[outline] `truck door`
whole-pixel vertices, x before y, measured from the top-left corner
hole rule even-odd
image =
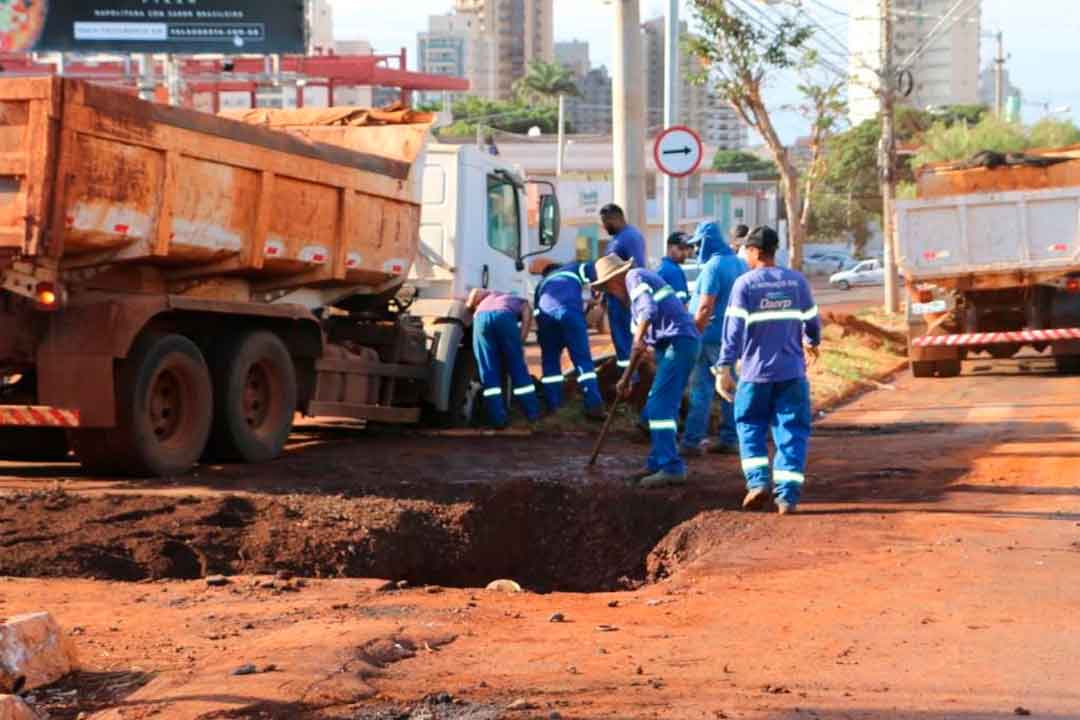
[[[527,297],[523,273],[517,273],[516,264],[522,252],[524,217],[525,208],[519,189],[510,177],[495,172],[487,174],[486,183],[487,190],[486,203],[486,246],[484,254],[484,271],[487,282],[486,287],[506,292],[515,292]]]

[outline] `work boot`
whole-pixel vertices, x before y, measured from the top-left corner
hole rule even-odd
[[[686,485],[687,480],[687,472],[678,473],[661,470],[641,479],[639,486],[642,488],[657,488]]]
[[[769,489],[766,487],[761,487],[748,491],[742,503],[742,509],[745,511],[759,511],[763,509],[769,498]]]
[[[738,455],[740,451],[737,444],[732,444],[717,441],[712,443],[708,446],[708,454],[725,455]]]
[[[685,457],[700,457],[704,455],[706,451],[706,449],[703,443],[695,445],[680,445],[680,453]]]
[[[797,506],[795,504],[782,500],[777,500],[776,503],[777,511],[779,515],[788,515],[796,513]]]
[[[594,422],[605,422],[607,415],[602,407],[594,407],[596,408],[586,409],[584,414],[586,420]]]
[[[654,471],[646,469],[635,472],[626,479],[628,485],[635,487],[638,486],[643,479],[652,475]]]

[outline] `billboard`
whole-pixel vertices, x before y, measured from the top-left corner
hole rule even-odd
[[[77,52],[166,53],[186,54],[203,53],[243,54],[300,53],[305,52],[305,0],[0,0],[0,52],[51,51]]]

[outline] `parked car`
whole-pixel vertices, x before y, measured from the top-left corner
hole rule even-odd
[[[873,259],[860,262],[850,269],[835,273],[831,276],[829,281],[831,285],[842,290],[847,290],[856,285],[866,286],[879,285],[884,285],[884,268],[881,260]]]
[[[851,268],[855,263],[854,259],[849,255],[843,252],[816,251],[807,255],[803,262],[803,272],[808,275],[830,275]]]

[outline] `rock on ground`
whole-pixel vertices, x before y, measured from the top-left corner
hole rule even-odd
[[[0,695],[0,720],[39,720],[39,716],[20,698],[13,695]]]
[[[63,634],[59,626],[49,613],[44,612],[14,617],[0,626],[0,666],[12,676],[25,678],[25,688],[32,689],[52,684],[77,668],[77,657],[73,643]]]

